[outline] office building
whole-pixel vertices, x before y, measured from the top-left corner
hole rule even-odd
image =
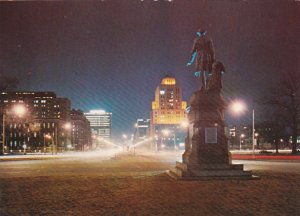
[[[98,148],[105,144],[101,141],[103,140],[111,140],[112,132],[111,130],[112,126],[112,113],[104,111],[105,110],[90,110],[89,112],[85,113],[84,114],[90,123],[90,126],[93,139],[93,148]]]
[[[90,123],[81,110],[72,109],[71,112],[71,123],[72,127],[71,134],[71,142],[75,150],[87,150],[91,149],[91,132]]]
[[[66,98],[57,98],[55,93],[51,92],[2,92],[0,95],[0,105],[2,116],[2,144],[4,140],[4,149],[6,152],[19,151],[63,151],[70,143],[71,134],[66,125],[70,122],[70,101]],[[14,111],[17,106],[24,108],[24,113],[21,117]]]
[[[186,122],[186,109],[187,105],[186,101],[182,101],[182,90],[180,86],[177,82],[175,78],[171,76],[167,76],[162,79],[160,83],[157,87],[155,91],[155,99],[152,103],[152,108],[150,122],[151,135],[156,137],[157,140],[155,144],[160,143],[161,148],[178,148],[180,143],[184,142],[185,135],[185,131],[182,127],[183,123]]]

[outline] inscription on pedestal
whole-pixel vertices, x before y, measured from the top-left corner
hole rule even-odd
[[[206,127],[205,130],[205,143],[210,144],[216,144],[217,142],[217,128],[215,127]]]

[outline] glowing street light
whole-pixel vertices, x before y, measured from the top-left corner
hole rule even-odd
[[[182,129],[183,128],[187,128],[189,125],[188,121],[183,121],[181,124]]]
[[[72,126],[71,123],[67,122],[69,123],[66,123],[63,127],[65,128],[63,129],[70,130]]]
[[[46,152],[46,144],[45,146],[46,139],[51,139],[52,137],[48,134],[44,134],[44,155]]]
[[[4,154],[5,150],[7,147],[5,146],[6,136],[5,131],[6,133],[6,117],[7,115],[6,110],[3,110],[3,117],[2,121],[3,119],[2,125],[3,123],[2,130],[2,148],[0,154]],[[26,107],[24,105],[20,104],[16,105],[12,108],[13,114],[17,115],[18,117],[22,117],[26,112]]]
[[[26,112],[26,107],[24,105],[18,104],[19,105],[15,105],[13,109],[14,112],[17,116],[22,117]]]
[[[241,134],[240,137],[240,149],[241,151],[242,143],[242,138],[246,137],[245,136],[245,134]]]
[[[230,106],[231,111],[235,114],[238,115],[242,114],[243,113],[247,110],[246,106],[244,102],[240,100],[235,100],[237,101],[232,102]],[[252,146],[253,154],[254,156],[255,148],[255,111],[253,108],[252,113]]]
[[[22,146],[24,150],[24,154],[25,156],[26,152],[27,145],[25,144]]]
[[[167,129],[163,129],[165,130],[162,130],[163,135],[165,136],[169,136],[171,133],[171,131]],[[174,142],[174,150],[177,150],[176,141],[176,134],[175,129],[173,134]]]
[[[165,130],[162,130],[163,135],[165,136],[169,136],[170,132],[171,131],[167,129],[163,129]]]
[[[246,110],[246,106],[244,102],[240,100],[235,100],[237,101],[233,101],[230,105],[230,110],[231,110],[233,114],[238,115],[239,115],[245,112]]]

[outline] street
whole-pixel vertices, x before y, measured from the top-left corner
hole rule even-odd
[[[51,176],[56,175],[67,175],[78,174],[76,175],[92,174],[97,175],[102,174],[98,171],[102,166],[101,162],[114,157],[120,153],[120,150],[107,150],[107,151],[87,153],[82,153],[62,155],[50,155],[32,156],[21,156],[10,157],[6,156],[7,160],[0,160],[0,178],[17,177]],[[258,160],[233,160],[233,164],[244,164],[244,170],[263,171],[271,171],[289,173],[300,173],[300,160],[294,161],[288,161],[274,160],[270,161]],[[176,161],[181,161],[181,152],[174,153],[172,152],[160,152],[157,154],[150,152],[146,153],[137,153],[149,157],[153,157],[162,162],[166,162],[170,166],[174,166]]]

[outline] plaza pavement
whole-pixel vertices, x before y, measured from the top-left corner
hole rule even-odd
[[[175,181],[165,174],[166,170],[173,166],[169,158],[152,155],[118,155],[114,154],[110,157],[93,155],[89,156],[71,156],[44,160],[0,161],[0,216],[11,215],[231,215],[238,215],[242,216],[249,215],[288,215],[295,216],[300,214],[300,173],[266,170],[253,170],[255,175],[261,176],[260,180],[221,180],[199,181]]]

